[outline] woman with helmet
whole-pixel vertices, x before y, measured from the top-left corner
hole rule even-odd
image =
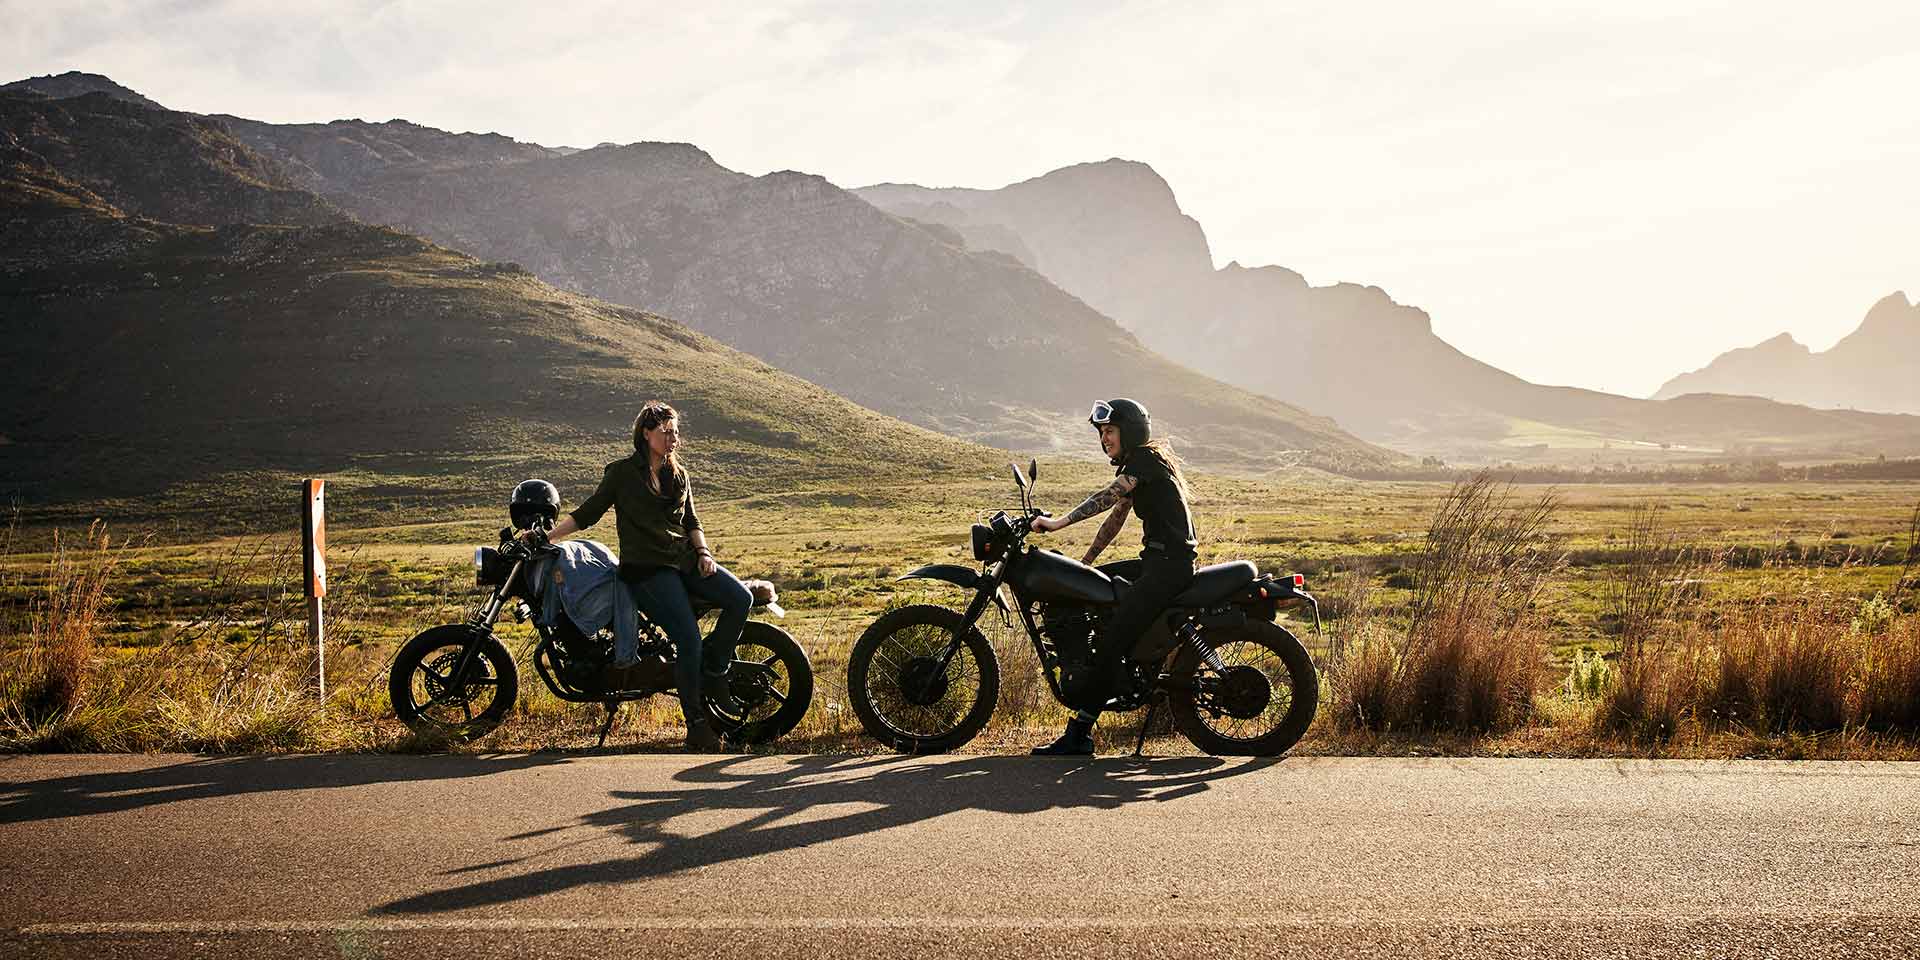
[[[1102,449],[1117,468],[1115,480],[1061,518],[1036,517],[1031,528],[1039,532],[1054,532],[1105,511],[1107,515],[1082,560],[1091,565],[1122,528],[1130,513],[1138,513],[1143,527],[1143,548],[1138,560],[1105,568],[1132,582],[1120,598],[1096,651],[1091,677],[1062,679],[1071,705],[1079,710],[1058,739],[1033,751],[1037,755],[1092,755],[1092,731],[1105,701],[1124,684],[1121,658],[1193,578],[1197,544],[1181,462],[1164,441],[1152,438],[1149,411],[1135,400],[1121,398],[1096,403],[1088,419],[1098,432]]]
[[[694,507],[688,474],[675,452],[679,442],[677,410],[656,399],[645,404],[633,423],[634,454],[607,465],[597,490],[552,530],[549,538],[557,540],[594,525],[610,506],[616,510],[620,553],[619,572],[637,606],[665,631],[675,645],[677,676],[689,747],[703,751],[718,750],[722,741],[712,727],[708,703],[731,715],[741,710],[729,694],[727,672],[753,600],[747,588],[715,560]],[[720,619],[703,641],[691,606],[694,596],[718,609]]]

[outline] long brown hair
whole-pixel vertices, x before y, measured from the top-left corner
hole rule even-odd
[[[645,436],[645,430],[656,429],[665,422],[677,420],[677,411],[663,400],[649,400],[643,406],[633,423],[633,441],[636,452],[647,466],[645,471],[649,487],[657,494],[662,493],[660,482],[660,465],[653,462],[653,457]],[[686,480],[686,472],[675,451],[668,453],[665,465],[676,487],[684,487]]]
[[[1183,500],[1190,500],[1190,492],[1182,468],[1186,462],[1175,453],[1169,441],[1164,438],[1153,438],[1139,445],[1136,449],[1144,451],[1160,460],[1167,469]]]

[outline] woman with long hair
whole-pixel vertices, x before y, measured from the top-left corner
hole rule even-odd
[[[1057,740],[1032,752],[1042,755],[1090,755],[1094,748],[1092,730],[1108,698],[1123,687],[1122,658],[1171,601],[1193,581],[1197,543],[1181,462],[1164,440],[1152,438],[1148,410],[1132,399],[1121,398],[1096,403],[1088,420],[1099,433],[1102,450],[1116,468],[1115,480],[1061,518],[1036,517],[1032,529],[1039,532],[1056,531],[1100,513],[1108,513],[1082,561],[1090,565],[1120,531],[1130,513],[1138,513],[1144,530],[1140,559],[1101,568],[1130,582],[1096,647],[1090,671],[1062,671],[1062,691],[1078,712]]]
[[[619,542],[619,572],[636,605],[664,630],[676,647],[676,674],[690,748],[708,753],[721,747],[721,738],[713,729],[708,703],[731,715],[741,712],[728,691],[727,671],[753,603],[749,592],[733,574],[717,564],[694,506],[690,478],[676,453],[680,440],[678,413],[664,401],[654,400],[645,403],[633,423],[634,454],[607,465],[596,492],[556,525],[549,537],[556,540],[594,525],[610,506],[616,510]],[[702,639],[691,605],[695,596],[718,609],[720,615],[713,631]],[[616,670],[632,665],[636,650],[616,650]]]

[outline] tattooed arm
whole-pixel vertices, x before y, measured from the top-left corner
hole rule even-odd
[[[1113,507],[1108,517],[1097,531],[1084,557],[1082,562],[1091,566],[1106,547],[1121,530],[1131,510],[1131,500],[1123,499]]]
[[[1043,532],[1057,531],[1085,519],[1113,508],[1118,504],[1129,499],[1138,482],[1131,476],[1121,474],[1107,488],[1090,496],[1063,518],[1040,517],[1034,521],[1033,529]]]

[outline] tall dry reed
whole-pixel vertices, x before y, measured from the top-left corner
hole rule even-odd
[[[1530,717],[1539,681],[1545,631],[1539,606],[1542,589],[1563,558],[1546,532],[1559,503],[1554,492],[1526,502],[1485,473],[1455,485],[1436,507],[1422,550],[1411,567],[1414,596],[1402,621],[1362,616],[1346,628],[1330,662],[1334,724],[1347,728],[1464,731],[1488,731],[1512,726]]]
[[[1620,567],[1607,578],[1603,591],[1603,607],[1619,638],[1619,648],[1610,686],[1601,695],[1595,713],[1596,725],[1605,732],[1664,741],[1675,736],[1698,698],[1701,678],[1699,650],[1682,628],[1683,609],[1688,602],[1700,600],[1714,561],[1706,551],[1684,545],[1661,525],[1659,508],[1652,504],[1640,504],[1630,513]]]
[[[124,552],[114,547],[105,528],[97,522],[77,542],[54,535],[45,581],[27,607],[25,636],[5,690],[6,708],[25,722],[49,723],[80,708],[87,697],[97,640],[109,612],[108,583]],[[10,555],[13,538],[10,530],[6,545]]]

